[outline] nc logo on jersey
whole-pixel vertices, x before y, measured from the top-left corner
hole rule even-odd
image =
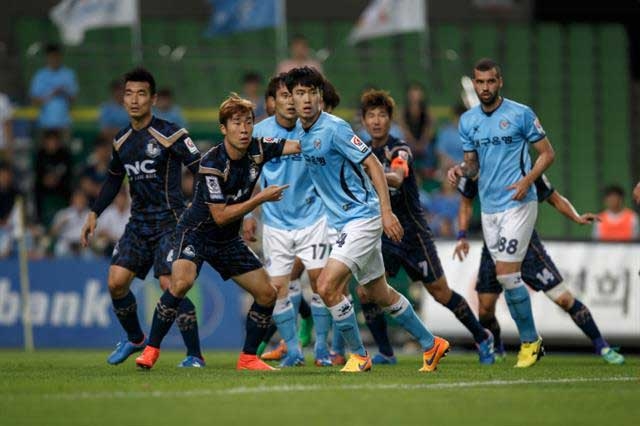
[[[505,130],[509,128],[510,126],[510,125],[509,121],[505,119],[500,121],[499,125],[502,130]]]
[[[189,245],[185,247],[182,252],[185,256],[192,258],[196,255],[194,247],[191,245]]]
[[[155,158],[160,155],[161,151],[155,139],[150,139],[147,143],[145,151],[146,155],[150,158]]]
[[[314,148],[318,150],[321,148],[321,141],[320,139],[316,139],[313,144]]]
[[[366,152],[368,148],[367,147],[357,135],[354,135],[351,139],[351,143],[360,151],[363,153],[365,153]]]
[[[154,160],[148,159],[150,160],[138,161],[134,162],[136,163],[130,164],[125,164],[124,166],[128,176],[132,178],[137,176],[141,174],[147,174],[145,175],[155,174],[157,170],[153,167],[154,165]]]

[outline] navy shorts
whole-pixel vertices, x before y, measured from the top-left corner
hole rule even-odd
[[[152,266],[154,270],[154,276],[171,275],[171,263],[168,256],[173,244],[173,234],[175,227],[175,222],[170,222],[163,226],[148,227],[135,222],[129,221],[122,236],[114,248],[111,260],[111,265],[117,265],[134,272],[138,278],[145,279]]]
[[[223,280],[262,268],[263,266],[256,254],[251,250],[239,236],[229,241],[219,242],[213,240],[206,234],[190,230],[176,232],[176,239],[171,258],[188,260],[196,264],[198,273],[206,260],[221,276]]]
[[[425,230],[421,230],[411,235],[406,235],[400,244],[394,243],[385,238],[383,240],[382,248],[384,264],[386,272],[390,277],[395,277],[402,266],[412,281],[420,281],[426,284],[433,283],[444,275],[443,269],[438,256],[431,232],[428,228]]]
[[[542,244],[536,231],[534,230],[524,259],[522,265],[521,271],[523,280],[529,287],[535,291],[547,291],[562,283],[563,278]],[[495,265],[485,244],[482,251],[481,262],[476,287],[477,293],[492,293],[497,294],[501,293],[503,289],[496,276],[495,269]]]

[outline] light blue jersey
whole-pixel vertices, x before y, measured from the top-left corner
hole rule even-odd
[[[479,193],[482,212],[488,214],[500,212],[519,206],[524,202],[537,201],[535,185],[531,185],[529,191],[523,200],[519,201],[512,200],[514,191],[505,189],[520,180],[531,168],[531,159],[529,153],[529,144],[542,140],[546,134],[533,111],[529,107],[504,98],[497,109],[488,114],[483,111],[480,105],[469,110],[460,117],[459,132],[465,152],[477,151],[480,169],[479,180]]]
[[[283,193],[282,201],[262,204],[262,215],[263,223],[274,228],[285,230],[293,230],[308,227],[320,220],[325,213],[324,207],[315,190],[314,186],[303,159],[302,153],[274,158],[264,165],[260,179],[260,184],[262,188],[272,185],[291,185]],[[284,128],[277,123],[275,116],[270,116],[254,126],[253,137],[267,137],[295,139],[296,130]]]
[[[31,98],[48,98],[41,106],[38,123],[41,128],[66,128],[71,124],[70,109],[70,102],[69,97],[76,97],[78,90],[78,85],[74,71],[69,68],[63,66],[55,70],[47,67],[41,69],[36,73],[31,82],[30,91]],[[61,94],[52,95],[58,89],[64,91],[67,95]]]
[[[299,134],[295,137],[301,139],[301,147],[303,156],[316,189],[326,207],[328,220],[330,226],[339,230],[343,228],[345,224],[355,219],[362,219],[380,216],[379,200],[370,180],[360,163],[373,153],[354,133],[350,126],[344,120],[323,111],[317,121],[307,131],[303,130],[299,120],[297,126]]]

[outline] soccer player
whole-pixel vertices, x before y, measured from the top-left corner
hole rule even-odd
[[[173,261],[170,288],[165,291],[158,302],[155,310],[148,344],[135,362],[140,368],[151,369],[159,357],[161,342],[176,318],[178,308],[196,279],[203,262],[207,262],[220,273],[223,280],[231,279],[253,296],[254,301],[247,314],[245,343],[237,364],[237,370],[274,370],[256,356],[257,348],[270,323],[277,295],[260,260],[247,246],[239,235],[243,216],[263,203],[281,200],[287,185],[270,185],[252,197],[252,193],[264,164],[276,157],[299,152],[300,146],[297,142],[270,138],[252,138],[255,116],[252,102],[233,94],[221,104],[219,111],[220,130],[224,136],[224,141],[208,151],[201,159],[193,201],[178,222],[174,247],[171,254]]]
[[[352,275],[363,287],[368,300],[379,305],[394,318],[419,341],[423,349],[423,366],[420,371],[433,371],[450,346],[445,339],[433,336],[420,320],[406,298],[395,291],[386,281],[381,250],[381,237],[383,230],[394,241],[401,241],[403,230],[397,218],[392,212],[387,185],[381,164],[345,121],[321,110],[323,78],[319,71],[306,67],[292,69],[286,76],[286,85],[293,96],[298,122],[302,153],[317,191],[325,206],[330,226],[337,228],[340,234],[334,243],[329,259],[318,278],[317,285],[318,292],[350,349],[351,356],[341,372],[363,372],[371,369],[371,358],[363,346],[352,305],[344,295],[344,290]]]
[[[311,310],[316,329],[316,342],[314,350],[315,362],[317,366],[331,366],[327,337],[331,324],[330,314],[316,293],[316,281],[329,256],[329,246],[327,240],[327,224],[324,206],[315,190],[301,154],[277,157],[264,164],[260,180],[260,186],[291,184],[280,202],[263,204],[261,211],[263,223],[263,248],[265,259],[265,267],[278,293],[273,315],[274,321],[286,346],[286,355],[279,366],[286,367],[304,364],[304,358],[300,348],[296,326],[296,320],[302,296],[299,281],[295,280],[297,285],[290,290],[290,278],[297,256],[307,270],[311,286],[314,292],[311,303]],[[275,99],[275,114],[256,125],[253,132],[254,137],[270,136],[293,140],[297,116],[292,97],[284,82],[285,74],[280,74],[269,81],[267,93]]]
[[[153,75],[141,67],[125,74],[124,105],[130,118],[130,125],[118,132],[114,140],[108,177],[82,228],[81,241],[85,247],[88,243],[88,238],[93,236],[98,217],[114,199],[118,193],[125,175],[128,177],[132,202],[132,215],[122,236],[113,251],[108,278],[108,285],[115,313],[127,335],[127,339],[121,340],[107,360],[108,364],[119,364],[126,360],[131,354],[142,350],[147,342],[138,320],[136,298],[130,290],[131,281],[136,277],[144,279],[152,265],[162,289],[168,289],[170,281],[171,264],[167,259],[172,244],[171,239],[177,222],[185,207],[184,197],[181,190],[182,164],[186,165],[193,174],[197,173],[200,153],[188,135],[187,130],[153,116],[151,110],[156,98],[156,85]],[[200,349],[195,305],[186,297],[177,308],[177,322],[187,349],[187,357],[178,365],[182,367],[204,367],[205,363]]]
[[[624,357],[611,348],[600,332],[589,308],[574,296],[568,288],[556,266],[546,251],[536,231],[534,229],[522,266],[523,281],[534,291],[541,291],[569,315],[574,322],[592,342],[596,353],[602,356],[606,363],[618,365],[624,363]],[[496,359],[502,361],[505,357],[504,347],[500,338],[501,328],[495,316],[495,306],[502,289],[496,278],[495,265],[485,244],[482,251],[481,261],[476,288],[478,295],[480,320],[483,326],[491,330],[496,342]],[[544,175],[535,181],[538,203],[547,201],[561,213],[576,223],[583,225],[597,221],[597,216],[591,213],[579,214],[568,199],[554,189]],[[472,201],[478,191],[477,181],[463,178],[459,190],[463,196],[459,213],[459,229],[467,230],[472,213]],[[469,244],[463,233],[454,250],[454,255],[462,262],[469,252]]]
[[[482,214],[482,225],[485,242],[490,253],[495,262],[497,279],[505,290],[505,298],[520,335],[521,346],[516,367],[525,368],[535,364],[544,353],[541,339],[535,326],[528,292],[522,280],[521,266],[529,244],[537,216],[537,202],[535,189],[532,185],[553,162],[554,151],[537,117],[530,108],[500,96],[503,80],[500,66],[491,59],[483,59],[475,63],[473,85],[481,104],[463,113],[459,123],[459,133],[463,142],[464,162],[448,170],[448,180],[455,186],[462,175],[471,178],[478,176],[479,192]],[[538,156],[532,168],[529,152],[529,145],[537,151]]]
[[[441,304],[449,309],[472,334],[478,348],[480,362],[484,364],[494,363],[493,338],[490,332],[481,326],[465,299],[459,294],[449,288],[433,239],[432,233],[424,217],[424,213],[420,204],[413,164],[413,155],[407,143],[394,137],[389,134],[395,108],[395,101],[387,92],[379,90],[369,90],[361,96],[361,111],[363,123],[366,130],[372,137],[370,148],[384,167],[386,180],[390,190],[391,206],[405,231],[404,236],[400,242],[395,242],[383,234],[382,239],[382,252],[386,271],[389,276],[395,277],[402,266],[413,281],[421,281],[428,292]],[[362,289],[358,287],[357,291],[361,301],[365,320],[378,346],[379,352],[373,358],[373,364],[393,364],[397,362],[387,334],[387,326],[384,314],[376,303],[370,303]]]

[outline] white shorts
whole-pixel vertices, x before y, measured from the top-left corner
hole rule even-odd
[[[285,276],[290,274],[296,257],[299,257],[307,270],[319,269],[324,267],[329,257],[330,249],[327,238],[328,225],[325,216],[311,226],[295,230],[283,230],[263,225],[263,250],[265,261],[265,267],[269,275],[273,277]]]
[[[335,259],[345,264],[352,272],[359,284],[364,285],[385,274],[384,264],[382,254],[382,225],[381,218],[378,216],[373,218],[361,219],[353,220],[345,225],[343,229],[339,231],[338,237],[333,243],[330,257]]]
[[[537,217],[538,207],[538,201],[531,201],[514,208],[502,212],[489,214],[482,213],[481,216],[484,239],[488,249],[494,261],[509,262],[522,262],[526,254]]]

